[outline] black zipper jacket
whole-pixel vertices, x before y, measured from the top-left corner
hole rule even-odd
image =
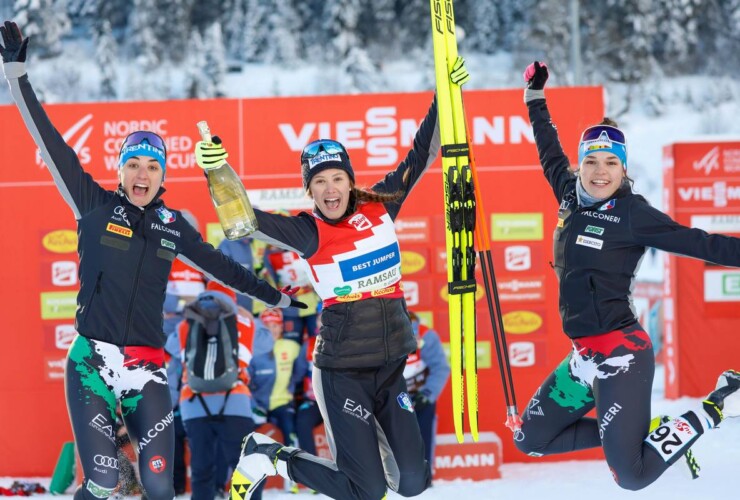
[[[561,146],[544,99],[535,99],[527,103],[541,165],[559,203],[558,222],[554,235],[554,267],[559,280],[559,307],[564,331],[571,338],[598,335],[627,327],[638,322],[631,307],[631,290],[636,270],[647,246],[727,266],[740,267],[740,239],[708,233],[699,229],[682,226],[665,214],[649,205],[645,198],[632,192],[630,184],[626,181],[610,199],[592,206],[580,207],[576,194],[576,179]]]
[[[173,260],[177,257],[217,281],[272,305],[278,304],[284,296],[236,262],[203,241],[199,233],[175,210],[168,209],[160,198],[164,191],[162,187],[154,200],[143,209],[131,204],[121,189],[114,191],[105,190],[84,171],[74,150],[67,145],[40,105],[20,63],[11,63],[4,66],[12,94],[27,127],[36,142],[60,192],[73,211],[77,222],[80,288],[77,300],[76,328],[80,335],[121,346],[130,345],[162,347],[165,341],[162,313],[166,287]]]

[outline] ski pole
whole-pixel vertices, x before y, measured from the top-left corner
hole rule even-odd
[[[505,333],[502,317],[490,245],[489,235],[477,171],[475,158],[471,140],[468,136],[468,148],[469,164],[472,172],[477,201],[476,206],[478,214],[475,234],[479,253],[490,319],[492,327],[497,357],[507,410],[506,426],[514,432],[520,431],[522,422],[518,413]],[[465,121],[469,128],[466,116]]]

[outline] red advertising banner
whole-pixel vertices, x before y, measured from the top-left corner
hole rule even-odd
[[[740,315],[736,312],[740,299],[740,270],[718,266],[691,259],[670,256],[665,260],[664,303],[664,355],[666,396],[673,398],[688,396],[704,396],[713,389],[717,377],[722,370],[737,365],[740,348],[737,332],[740,327]],[[664,147],[664,201],[667,212],[678,222],[684,225],[700,228],[708,232],[740,236],[740,140],[723,142],[714,140],[705,142],[677,143]]]
[[[188,209],[197,217],[205,238],[215,244],[223,237],[201,172],[195,164],[193,146],[198,139],[195,123],[207,119],[213,133],[221,137],[256,206],[265,209],[285,208],[294,212],[312,207],[301,189],[299,151],[306,143],[319,137],[336,138],[347,146],[359,185],[369,186],[398,164],[411,146],[416,129],[431,103],[433,93],[420,93],[261,99],[55,105],[46,107],[57,128],[77,152],[85,169],[108,189],[116,186],[116,159],[121,140],[134,129],[150,129],[162,134],[169,145],[165,201],[175,209]],[[63,376],[65,350],[74,335],[77,281],[76,226],[72,212],[59,194],[14,106],[1,106],[0,121],[7,125],[0,139],[0,216],[3,284],[0,290],[6,344],[0,351],[0,433],[0,476],[50,476],[62,442],[72,440],[64,399]],[[556,222],[557,204],[542,174],[520,89],[466,92],[466,101],[498,279],[511,344],[510,353],[520,412],[539,384],[569,351],[569,344],[561,330],[557,306],[557,280],[546,264],[551,258],[551,236]],[[396,221],[403,255],[404,291],[411,307],[448,343],[442,183],[438,161],[417,185]],[[506,412],[481,279],[478,307],[480,430],[501,437],[500,450],[505,461],[532,460],[515,449],[510,432],[503,425]],[[548,89],[549,106],[567,154],[575,161],[579,134],[584,127],[602,120],[603,108],[602,88]],[[449,389],[444,390],[439,403],[439,433],[452,433]],[[569,455],[567,459],[597,456],[591,452]],[[455,468],[457,457],[448,462]]]

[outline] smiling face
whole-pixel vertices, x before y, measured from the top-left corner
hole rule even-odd
[[[611,152],[603,151],[592,153],[585,157],[580,165],[579,174],[583,186],[587,193],[591,196],[598,199],[605,199],[611,197],[619,188],[625,175],[625,172],[621,160]]]
[[[139,207],[143,207],[149,204],[155,197],[163,183],[163,171],[158,161],[154,158],[146,156],[130,157],[119,170],[119,178],[124,192],[132,203]]]
[[[332,220],[341,218],[345,213],[349,203],[352,184],[348,175],[344,170],[331,168],[322,171],[314,175],[309,184],[309,193],[314,200],[317,207],[324,217]]]

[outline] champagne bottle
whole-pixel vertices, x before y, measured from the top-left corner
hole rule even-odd
[[[257,230],[258,226],[257,220],[242,181],[227,162],[219,167],[206,170],[207,181],[212,201],[216,210],[222,228],[227,239],[234,240],[243,238]],[[196,123],[203,142],[211,142],[211,135],[208,125],[205,121]]]

